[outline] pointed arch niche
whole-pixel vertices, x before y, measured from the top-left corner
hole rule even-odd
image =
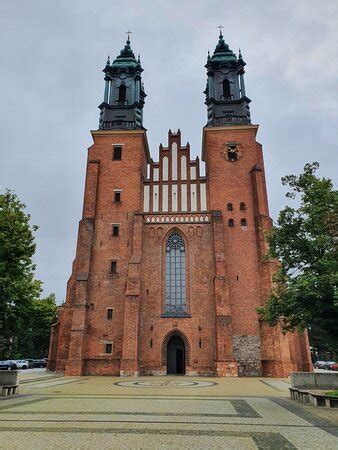
[[[185,241],[180,233],[174,228],[166,237],[164,243],[164,257],[163,261],[164,265],[164,307],[163,316],[172,317],[187,316],[187,269],[187,250]]]

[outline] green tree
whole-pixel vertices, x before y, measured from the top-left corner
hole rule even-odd
[[[42,283],[34,277],[35,266],[32,260],[36,247],[34,240],[34,232],[39,227],[30,225],[30,215],[25,213],[25,206],[12,191],[7,190],[4,194],[0,195],[0,358],[14,358],[26,356],[26,344],[33,344],[28,331],[32,320],[32,315],[39,304]]]
[[[28,348],[26,354],[30,355],[37,358],[42,358],[48,355],[50,336],[51,324],[56,322],[57,316],[57,310],[55,294],[51,294],[45,298],[34,301],[31,319],[31,328],[30,326],[33,351],[30,353]]]
[[[298,207],[287,206],[280,212],[277,224],[268,234],[269,252],[268,257],[278,259],[281,263],[274,277],[274,285],[265,306],[258,308],[261,318],[273,326],[279,322],[285,332],[310,328],[312,335],[321,349],[337,352],[338,348],[338,310],[337,287],[337,216],[338,196],[330,179],[318,178],[315,173],[320,164],[315,163],[305,165],[303,173],[298,176],[290,175],[282,178],[282,183],[292,189],[285,196],[296,201]]]

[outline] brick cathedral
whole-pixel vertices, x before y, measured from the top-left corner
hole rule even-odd
[[[207,124],[203,129],[202,154],[206,175],[201,174],[199,157],[191,161],[189,144],[183,145],[180,131],[169,131],[167,146],[160,145],[158,162],[153,161],[149,152],[146,130],[143,126],[143,110],[146,95],[141,77],[143,70],[131,49],[129,37],[124,48],[112,63],[108,60],[104,69],[105,79],[104,99],[100,106],[99,129],[91,132],[94,144],[89,148],[82,217],[79,226],[76,254],[67,288],[66,303],[59,308],[58,321],[52,328],[49,358],[49,370],[64,371],[68,375],[117,375],[126,376],[175,374],[229,376],[287,376],[290,371],[311,370],[307,335],[291,334],[283,335],[278,327],[272,328],[260,321],[255,309],[266,301],[277,262],[263,258],[266,252],[265,233],[271,226],[268,207],[262,148],[256,140],[258,125],[251,124],[249,105],[250,101],[245,92],[244,73],[245,63],[240,52],[238,56],[227,46],[221,32],[214,53],[206,58],[207,82],[205,93]]]

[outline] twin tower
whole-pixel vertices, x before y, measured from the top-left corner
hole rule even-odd
[[[105,77],[105,86],[103,103],[99,106],[100,110],[99,129],[103,130],[120,129],[143,129],[143,109],[146,95],[141,77],[143,70],[140,62],[140,58],[136,59],[130,45],[129,37],[125,46],[115,60],[111,64],[109,57],[104,69]],[[245,95],[244,72],[245,63],[240,52],[238,58],[225,42],[220,32],[219,41],[211,58],[209,53],[206,66],[208,79],[205,92],[208,117],[207,126],[219,126],[235,124],[250,124],[249,100]]]
[[[255,140],[258,126],[251,124],[249,106],[250,101],[245,92],[243,59],[232,52],[220,32],[219,41],[212,56],[208,55],[206,96],[207,124],[203,129],[202,158],[206,167],[205,176],[200,173],[199,158],[190,160],[190,145],[182,145],[180,132],[169,131],[167,147],[160,145],[158,163],[151,159],[145,130],[143,126],[143,110],[146,94],[142,83],[140,58],[136,59],[128,39],[120,54],[112,63],[108,60],[104,69],[105,79],[104,99],[100,106],[99,130],[91,131],[94,143],[89,147],[82,217],[79,226],[76,254],[67,288],[66,302],[59,310],[58,321],[52,328],[48,368],[76,376],[94,374],[126,376],[176,374],[226,376],[287,376],[290,371],[310,371],[310,359],[307,335],[294,333],[284,336],[279,327],[271,328],[259,320],[256,309],[265,302],[270,290],[276,262],[265,258],[266,251],[265,234],[271,226],[269,214],[262,151],[262,146]]]

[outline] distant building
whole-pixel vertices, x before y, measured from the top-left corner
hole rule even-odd
[[[89,148],[82,220],[79,225],[77,251],[68,285],[66,304],[60,308],[58,322],[52,330],[48,369],[62,371],[69,375],[100,374],[104,375],[169,374],[232,376],[286,376],[290,371],[311,369],[307,335],[291,334],[283,335],[279,328],[271,328],[259,320],[255,309],[267,299],[276,262],[262,258],[266,251],[265,232],[271,227],[265,181],[262,147],[256,140],[258,125],[251,125],[249,105],[251,100],[245,94],[243,58],[232,52],[221,34],[213,56],[208,55],[206,97],[207,123],[203,130],[202,159],[205,163],[206,175],[201,175],[199,158],[190,160],[190,144],[182,145],[180,131],[169,131],[167,146],[160,145],[158,163],[151,160],[142,115],[146,95],[141,79],[142,69],[140,59],[135,58],[128,39],[124,48],[112,63],[108,60],[104,69],[105,77],[104,99],[100,106],[99,130],[92,131],[94,144]]]

